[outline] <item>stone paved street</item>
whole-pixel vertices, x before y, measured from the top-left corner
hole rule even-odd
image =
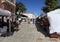
[[[60,42],[60,39],[50,39],[49,37],[45,37],[42,33],[37,31],[36,26],[33,24],[22,23],[19,27],[20,30],[18,32],[14,32],[14,35],[7,37],[0,37],[0,42]]]

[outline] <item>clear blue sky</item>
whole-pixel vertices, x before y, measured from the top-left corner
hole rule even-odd
[[[26,6],[27,10],[27,12],[31,12],[38,16],[39,16],[42,11],[41,9],[44,4],[44,0],[16,0],[17,2],[21,2]],[[59,1],[60,3],[60,0]]]
[[[17,2],[21,2],[26,6],[27,10],[27,12],[31,12],[37,15],[40,15],[41,9],[41,8],[44,4],[44,0],[16,0]]]

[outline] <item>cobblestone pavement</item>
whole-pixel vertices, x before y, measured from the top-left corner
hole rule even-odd
[[[58,39],[54,38],[56,39],[52,38],[50,39],[49,37],[45,37],[42,33],[37,31],[36,26],[33,24],[21,23],[23,24],[19,25],[19,29],[21,29],[17,32],[13,32],[15,33],[11,36],[7,37],[0,37],[0,42],[60,42],[60,39],[56,38]]]

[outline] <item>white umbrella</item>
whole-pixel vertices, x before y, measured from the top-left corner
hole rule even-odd
[[[11,12],[7,10],[1,9],[0,7],[0,15],[1,15],[5,16],[3,15],[7,16],[11,16]]]

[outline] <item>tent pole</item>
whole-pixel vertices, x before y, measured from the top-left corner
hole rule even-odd
[[[11,35],[11,27],[10,16],[9,19],[9,32]]]
[[[2,23],[4,20],[4,16],[2,16]]]

